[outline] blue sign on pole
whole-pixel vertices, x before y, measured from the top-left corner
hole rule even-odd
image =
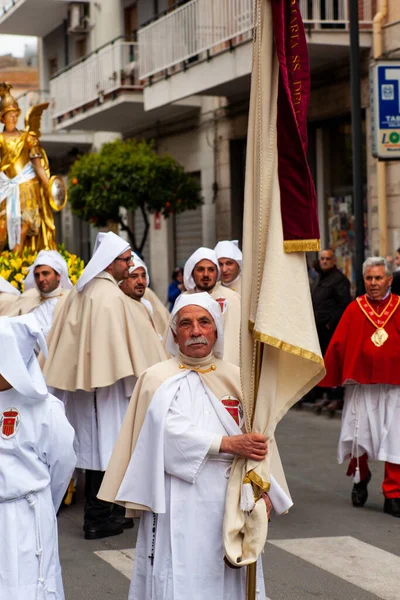
[[[371,68],[370,79],[371,110],[372,120],[372,150],[375,157],[388,160],[400,159],[400,62],[383,61],[378,63]]]

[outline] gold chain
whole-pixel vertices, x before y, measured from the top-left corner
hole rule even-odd
[[[205,369],[202,369],[198,367],[183,365],[185,364],[181,363],[179,365],[179,369],[185,369],[194,371],[200,374],[206,374],[216,370],[217,369],[216,365],[212,364],[209,368]]]

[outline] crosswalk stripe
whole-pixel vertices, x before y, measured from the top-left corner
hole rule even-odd
[[[135,558],[135,549],[126,549],[124,550],[116,550],[96,551],[95,554],[100,558],[111,565],[113,567],[120,572],[131,581],[134,558]]]
[[[131,580],[134,559],[135,557],[135,549],[127,549],[123,550],[116,550],[98,551],[94,552],[97,556],[109,564],[121,573],[130,580]],[[266,600],[270,600],[268,597]]]
[[[375,595],[384,600],[399,600],[399,592],[400,557],[349,536],[335,537],[307,538],[279,540],[269,540],[269,543],[294,555]]]
[[[383,600],[398,600],[399,596],[398,587],[398,580],[400,569],[400,557],[349,536],[335,537],[309,538],[278,540],[269,540],[269,543],[330,573],[358,587],[374,594]],[[135,556],[135,548],[130,549],[98,551],[94,553],[130,580],[132,575],[133,564]]]

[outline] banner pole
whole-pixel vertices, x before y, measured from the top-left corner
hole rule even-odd
[[[254,395],[251,419],[251,424],[253,424],[258,393],[260,379],[263,350],[263,346],[261,342],[257,340],[254,340],[255,348],[254,373]],[[256,585],[257,561],[247,566],[246,577],[246,600],[256,600]]]

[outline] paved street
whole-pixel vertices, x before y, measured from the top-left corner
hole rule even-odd
[[[336,464],[336,448],[340,424],[339,418],[329,419],[324,416],[318,417],[306,410],[300,411],[291,410],[279,428],[277,437],[289,484],[295,504],[289,515],[273,519],[270,525],[269,539],[264,556],[264,569],[268,597],[272,600],[373,600],[377,598],[388,600],[400,600],[400,521],[382,513],[383,500],[381,492],[382,464],[372,465],[372,478],[368,503],[363,509],[354,509],[350,502],[351,481],[344,475],[345,468]],[[80,495],[77,505],[62,511],[59,518],[61,558],[67,600],[126,600],[127,596],[137,527],[116,537],[95,541],[84,541],[82,529],[82,499]]]

